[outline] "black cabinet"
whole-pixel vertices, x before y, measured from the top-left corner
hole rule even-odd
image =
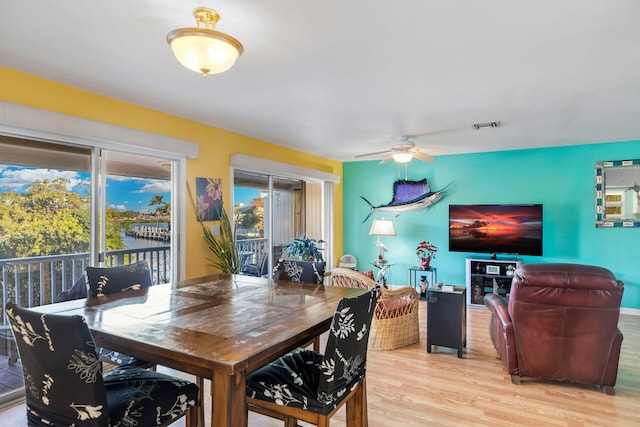
[[[441,346],[458,349],[458,358],[462,358],[462,350],[466,345],[466,292],[465,287],[454,287],[452,291],[446,291],[436,287],[430,287],[427,291],[427,352],[431,354],[432,346]]]
[[[466,258],[466,282],[469,305],[484,306],[484,295],[490,293],[494,293],[505,297],[509,296],[514,271],[522,265],[522,260],[517,258],[507,259],[478,258]]]

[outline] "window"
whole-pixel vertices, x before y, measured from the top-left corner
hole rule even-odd
[[[198,147],[196,143],[163,136],[7,102],[0,102],[0,162],[16,168],[37,168],[67,171],[66,173],[90,174],[93,181],[89,191],[89,216],[84,208],[77,209],[82,213],[83,221],[76,236],[88,242],[88,248],[81,253],[56,255],[62,259],[53,263],[37,261],[28,268],[20,263],[24,258],[13,259],[2,264],[2,281],[0,285],[3,307],[9,295],[9,282],[26,280],[32,290],[34,285],[38,291],[26,292],[22,302],[47,303],[54,299],[60,289],[71,286],[74,278],[82,274],[87,263],[97,264],[100,246],[98,242],[100,210],[97,205],[105,206],[106,199],[102,200],[97,186],[98,174],[108,166],[101,163],[100,150],[107,150],[154,159],[162,168],[170,169],[171,183],[186,181],[186,157],[198,157]],[[180,279],[184,278],[185,254],[179,250],[185,245],[186,235],[177,231],[183,229],[186,204],[186,193],[177,191],[174,184],[171,194],[171,276]],[[6,363],[2,350],[6,348],[6,322],[1,315],[0,328],[0,363]],[[0,404],[13,398],[18,398],[23,392],[4,389],[0,387]],[[42,274],[34,272],[42,266],[46,272]],[[90,235],[88,241],[85,234],[88,227]],[[104,179],[103,188],[107,185],[106,174]],[[13,221],[15,226],[25,221]],[[71,262],[69,257],[81,260]],[[22,375],[18,375],[19,381],[22,382]],[[25,156],[23,148],[29,150]],[[28,257],[29,264],[34,259]],[[47,267],[52,273],[46,273]]]
[[[326,242],[322,247],[325,261],[332,260],[333,210],[333,185],[339,178],[334,175],[292,166],[244,155],[233,155],[231,160],[233,181],[234,215],[236,222],[241,265],[241,271],[245,265],[246,274],[270,275],[274,261],[283,254],[283,246],[304,235],[316,240],[322,240]]]

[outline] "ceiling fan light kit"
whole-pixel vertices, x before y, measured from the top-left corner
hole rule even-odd
[[[410,161],[413,157],[413,154],[410,152],[404,152],[400,151],[402,152],[397,152],[392,154],[393,160],[398,163],[406,163]]]
[[[382,164],[392,160],[398,163],[408,163],[414,158],[426,162],[432,162],[436,160],[426,152],[441,153],[449,153],[451,150],[434,148],[415,148],[415,142],[407,135],[402,135],[394,137],[395,144],[391,146],[391,148],[387,150],[358,155],[355,157],[364,157],[382,155],[386,156],[379,162]]]
[[[200,7],[193,10],[197,27],[175,29],[167,34],[166,38],[176,57],[181,64],[192,71],[202,73],[205,78],[210,74],[222,73],[232,67],[237,59],[244,51],[243,45],[236,39],[224,33],[213,30],[220,17],[217,12],[208,8]]]

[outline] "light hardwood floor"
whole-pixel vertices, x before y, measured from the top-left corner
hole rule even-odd
[[[463,359],[457,359],[455,350],[438,347],[430,354],[426,354],[426,303],[420,301],[421,343],[391,351],[369,351],[367,376],[369,425],[375,427],[473,426],[640,426],[640,317],[622,315],[619,325],[624,337],[615,396],[608,396],[595,387],[530,380],[526,380],[520,385],[512,385],[488,337],[488,311],[481,308],[468,308],[468,345]],[[17,427],[26,425],[23,404],[0,412],[0,425]],[[250,414],[250,426],[263,427],[282,426],[282,423],[256,414]],[[345,413],[343,408],[333,419],[332,426],[340,427],[345,425]],[[208,398],[205,404],[209,412],[210,402]],[[185,425],[178,422],[176,427]]]

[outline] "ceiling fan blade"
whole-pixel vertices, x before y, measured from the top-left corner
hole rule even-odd
[[[393,154],[389,154],[389,155],[385,157],[385,158],[381,160],[379,164],[383,164],[394,159],[393,156]]]
[[[375,156],[375,155],[386,154],[390,152],[390,150],[385,150],[383,151],[375,152],[364,154],[354,156],[358,158],[360,157]]]
[[[435,158],[431,156],[421,152],[417,150],[416,150],[411,154],[417,159],[426,162],[433,162],[436,160]]]
[[[420,147],[415,149],[415,151],[418,151],[423,153],[442,154],[446,154],[452,152],[448,149],[429,147]]]

